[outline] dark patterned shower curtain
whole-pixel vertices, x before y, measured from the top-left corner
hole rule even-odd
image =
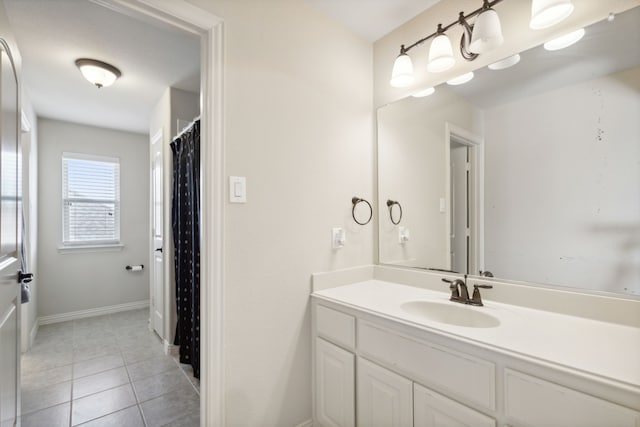
[[[172,217],[176,290],[177,324],[174,345],[179,346],[180,363],[191,364],[195,378],[200,378],[200,219],[200,121],[196,120],[191,127],[173,140],[171,147],[173,154],[173,176]]]

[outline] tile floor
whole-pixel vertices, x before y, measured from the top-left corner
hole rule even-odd
[[[22,427],[116,426],[120,427],[199,426],[199,381],[192,376],[190,366],[180,364],[172,357],[164,355],[160,339],[147,328],[148,309],[141,309],[102,316],[40,326],[33,348],[22,356]]]

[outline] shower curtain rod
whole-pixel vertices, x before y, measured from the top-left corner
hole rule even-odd
[[[196,117],[189,123],[189,124],[184,127],[183,128],[172,140],[172,141],[179,137],[184,133],[191,128],[196,121],[200,120],[201,116],[200,115]]]

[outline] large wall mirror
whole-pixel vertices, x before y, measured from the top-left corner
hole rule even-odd
[[[420,98],[409,97],[378,109],[379,263],[476,275],[489,269],[496,278],[640,296],[640,48],[640,6],[589,26],[582,40],[564,50],[548,51],[540,46],[520,54],[520,63],[505,70],[478,69],[472,81],[458,86],[440,85],[432,95]]]

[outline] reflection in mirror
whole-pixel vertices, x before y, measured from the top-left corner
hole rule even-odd
[[[480,270],[490,270],[497,278],[612,292],[640,295],[640,48],[640,6],[618,15],[612,22],[602,21],[587,28],[583,40],[565,49],[551,52],[539,47],[520,53],[521,59],[514,67],[495,71],[485,68],[476,71],[474,80],[459,86],[440,85],[430,97],[404,99],[378,109],[379,200],[401,200],[403,209],[402,225],[391,224],[385,203],[379,203],[379,263],[478,274]],[[401,239],[401,231],[407,232],[409,239]]]

